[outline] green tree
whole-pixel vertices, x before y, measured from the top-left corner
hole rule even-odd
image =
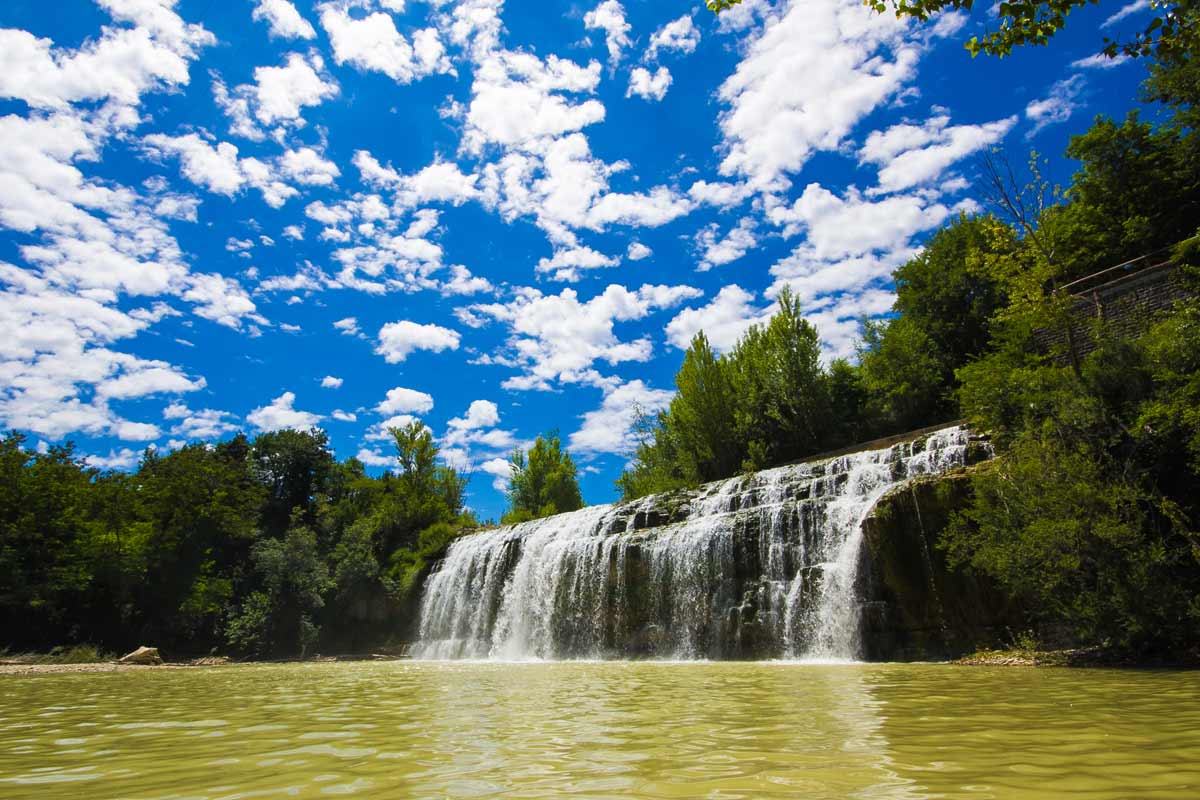
[[[702,330],[694,336],[675,379],[677,394],[670,404],[667,420],[678,454],[682,473],[690,483],[712,480],[734,474],[739,470],[746,454],[745,445],[740,446],[737,438],[736,403],[733,395],[727,363],[717,357]]]
[[[563,446],[556,431],[543,435],[539,435],[528,452],[516,448],[510,456],[510,476],[508,493],[509,509],[502,517],[502,522],[510,524],[575,510],[584,507],[577,479],[577,467]]]
[[[1017,0],[1001,4],[998,9],[998,28],[980,37],[971,37],[964,45],[973,56],[983,53],[996,56],[1008,56],[1015,47],[1027,45],[1044,46],[1064,27],[1071,12],[1084,6],[1097,4],[1099,0]],[[1124,43],[1104,39],[1104,52],[1111,57],[1123,53],[1133,56],[1163,55],[1194,50],[1197,41],[1195,0],[1177,0],[1153,5],[1155,15],[1143,30]],[[867,0],[867,5],[881,14],[892,8],[898,18],[912,18],[923,22],[943,12],[952,10],[970,12],[975,0]],[[737,4],[741,0],[714,0],[718,6],[727,7]]]
[[[226,640],[237,650],[259,656],[272,654],[293,653],[305,654],[316,642],[320,632],[316,616],[324,604],[324,594],[330,587],[328,570],[318,551],[316,532],[302,524],[301,514],[297,512],[283,539],[264,538],[254,544],[250,555],[262,587],[245,598],[239,613],[230,618]]]
[[[897,432],[945,421],[953,415],[952,400],[933,341],[921,326],[908,317],[895,317],[890,320],[865,321],[859,353],[863,382],[875,412],[883,420],[886,430]]]
[[[249,443],[240,435],[214,446],[195,442],[163,456],[148,451],[138,472],[143,504],[150,526],[145,548],[146,580],[139,588],[138,604],[144,614],[143,635],[167,647],[182,644],[197,650],[218,640],[222,624],[243,572],[249,551],[258,534],[259,513],[267,496],[252,468]]]
[[[780,294],[777,311],[764,327],[752,326],[723,361],[735,410],[736,435],[745,453],[744,469],[758,469],[817,451],[828,438],[828,425],[831,414],[826,373],[820,363],[820,343],[817,331],[802,315],[799,300],[786,287]]]
[[[328,446],[328,436],[322,429],[313,428],[307,431],[287,429],[259,434],[252,446],[252,458],[256,478],[267,491],[266,504],[263,510],[263,528],[269,535],[278,536],[288,527],[294,511],[299,508],[309,526],[315,523],[317,507],[335,462]]]
[[[945,383],[952,383],[954,370],[987,350],[990,341],[992,318],[1007,301],[1003,286],[986,268],[989,260],[1012,253],[1018,245],[1010,229],[991,216],[972,217],[961,215],[934,234],[925,244],[919,254],[899,267],[893,274],[896,290],[895,311],[925,331],[939,358]]]
[[[1169,316],[1138,341],[1103,336],[1100,348],[1085,359],[1079,372],[1018,354],[1000,352],[964,369],[964,404],[973,421],[990,425],[1001,453],[995,461],[973,475],[974,498],[947,532],[944,544],[955,563],[969,563],[998,579],[1013,594],[1026,600],[1044,622],[1069,622],[1084,643],[1105,642],[1127,648],[1178,653],[1193,644],[1195,627],[1200,621],[1200,545],[1193,523],[1200,508],[1200,473],[1194,432],[1186,429],[1200,395],[1196,369],[1200,366],[1200,308],[1193,302]],[[1005,402],[996,403],[996,391],[1005,392]]]

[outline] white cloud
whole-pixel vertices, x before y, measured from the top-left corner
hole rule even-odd
[[[338,167],[331,161],[326,159],[311,147],[302,147],[294,150],[290,149],[285,152],[280,160],[280,166],[283,174],[299,184],[330,186],[340,174]]]
[[[384,467],[397,467],[396,457],[384,455],[375,450],[365,448],[361,448],[357,453],[355,457],[365,465],[369,466]]]
[[[746,217],[739,221],[737,226],[729,230],[724,238],[718,238],[719,226],[716,222],[704,229],[697,235],[696,242],[701,251],[701,261],[698,267],[698,271],[706,271],[715,266],[720,266],[740,259],[751,249],[757,246],[758,241],[754,232],[755,224],[753,218]]]
[[[730,108],[719,117],[727,153],[720,167],[721,174],[745,177],[757,190],[776,189],[786,184],[786,174],[798,171],[816,151],[838,149],[857,122],[897,93],[914,75],[920,51],[917,45],[903,41],[905,23],[888,14],[877,14],[855,0],[812,0],[790,5],[784,15],[770,20],[734,73],[722,84],[718,95]]]
[[[1030,102],[1025,109],[1025,117],[1034,123],[1025,136],[1030,138],[1049,126],[1067,121],[1080,106],[1078,99],[1086,82],[1082,75],[1073,75],[1054,84],[1045,98]]]
[[[312,25],[300,15],[295,6],[288,0],[260,0],[253,12],[252,17],[256,20],[266,20],[269,24],[269,29],[271,37],[310,39],[315,38],[316,33]]]
[[[637,444],[632,429],[639,413],[652,415],[669,405],[674,393],[670,391],[650,388],[640,380],[633,380],[619,385],[607,392],[599,408],[584,414],[582,426],[570,436],[570,446],[573,451],[590,454],[598,453],[629,454],[635,449]]]
[[[375,12],[360,18],[352,18],[346,7],[331,3],[320,6],[320,22],[328,34],[334,51],[334,59],[339,65],[350,64],[358,69],[381,72],[401,84],[409,83],[420,77],[437,72],[449,72],[451,67],[436,29],[427,29],[415,32],[413,44],[399,32],[391,15],[383,12]]]
[[[319,55],[313,54],[308,57],[292,52],[283,67],[257,67],[254,72],[256,84],[251,90],[256,101],[254,113],[259,121],[268,125],[278,121],[295,123],[299,121],[304,107],[317,105],[339,93],[339,87],[333,80],[323,77],[324,63]]]
[[[523,374],[506,379],[501,386],[512,389],[551,389],[551,381],[604,385],[613,381],[602,376],[592,367],[596,361],[604,361],[611,365],[629,361],[647,361],[653,352],[652,343],[648,336],[625,342],[614,333],[614,323],[642,319],[653,311],[672,307],[687,299],[701,296],[699,290],[685,286],[643,286],[634,292],[614,283],[586,302],[581,303],[575,290],[565,289],[558,295],[545,295],[533,288],[520,288],[508,303],[476,304],[459,310],[458,315],[466,324],[483,325],[490,319],[505,323],[509,328],[507,352],[483,357],[482,363],[496,363],[523,369]]]
[[[722,208],[728,208],[740,204],[753,193],[753,188],[747,183],[738,184],[727,182],[709,182],[705,180],[698,180],[688,189],[688,195],[695,203],[716,206]]]
[[[272,431],[290,428],[300,430],[309,428],[317,424],[323,417],[318,414],[297,410],[293,407],[296,398],[293,392],[288,391],[276,398],[268,405],[256,408],[246,416],[246,421],[260,431]]]
[[[496,404],[486,400],[476,400],[471,403],[465,416],[460,418],[453,418],[448,421],[449,428],[466,431],[492,427],[498,424],[500,418]]]
[[[331,414],[332,418],[338,421],[349,422],[357,422],[357,416],[354,412],[349,412],[339,409],[335,409]]]
[[[626,257],[632,261],[639,261],[651,256],[653,252],[651,248],[640,242],[636,241],[632,241],[629,245],[627,250]]]
[[[592,61],[586,68],[551,54],[545,61],[526,53],[498,52],[488,56],[475,70],[472,88],[473,96],[468,108],[463,143],[466,150],[478,152],[487,142],[513,147],[540,149],[539,141],[547,137],[557,137],[603,120],[605,115],[605,107],[594,98],[571,104],[563,94],[594,93],[600,79],[601,64]]]
[[[0,97],[21,99],[34,108],[63,110],[75,102],[110,100],[120,106],[137,106],[143,94],[155,88],[186,86],[189,81],[189,62],[198,56],[199,50],[216,42],[215,38],[200,25],[185,23],[167,7],[155,3],[147,9],[151,14],[133,14],[125,2],[108,0],[101,3],[115,20],[135,23],[134,27],[105,26],[98,38],[86,40],[79,49],[55,48],[52,41],[17,29],[0,29]]]
[[[1100,28],[1107,28],[1128,17],[1150,8],[1150,4],[1149,0],[1136,0],[1123,6],[1116,12],[1104,20],[1101,24]]]
[[[611,64],[615,64],[620,60],[623,48],[628,47],[631,43],[629,36],[631,25],[626,21],[624,8],[618,0],[606,0],[584,15],[585,28],[592,30],[603,30]]]
[[[433,409],[434,403],[432,396],[426,393],[402,387],[395,387],[387,392],[386,399],[377,404],[374,410],[383,415],[394,415],[404,413],[423,414]]]
[[[479,469],[493,477],[493,481],[492,485],[495,490],[502,493],[507,491],[511,474],[510,462],[505,458],[496,457],[485,461],[479,465]]]
[[[420,324],[405,320],[385,324],[379,331],[376,353],[382,355],[387,363],[403,362],[412,352],[420,350],[439,352],[459,349],[460,333],[434,324]]]
[[[108,456],[86,455],[82,457],[88,466],[103,470],[127,470],[136,466],[140,458],[140,452],[125,448],[118,450],[110,450]]]
[[[769,219],[776,224],[784,226],[784,236],[791,236],[804,232],[807,248],[815,258],[833,259],[880,250],[891,250],[904,245],[916,233],[932,229],[941,224],[952,211],[940,203],[930,203],[916,195],[895,195],[876,201],[865,199],[857,191],[851,190],[843,197],[839,197],[818,184],[812,182],[791,206],[779,206],[770,210]]]
[[[980,125],[948,125],[950,119],[946,114],[929,118],[923,125],[900,124],[874,131],[869,135],[859,152],[860,162],[880,165],[878,192],[893,192],[936,181],[948,167],[965,157],[996,143],[1004,137],[1017,121],[1015,116]]]
[[[766,323],[773,312],[771,307],[762,308],[755,305],[755,295],[736,285],[730,285],[722,288],[711,302],[704,306],[681,310],[667,325],[665,331],[669,342],[678,349],[686,350],[695,334],[703,330],[711,345],[720,352],[728,352],[751,325]]]
[[[1103,53],[1098,53],[1093,55],[1073,61],[1070,66],[1079,69],[1111,69],[1131,61],[1131,57],[1123,53],[1120,53],[1111,57]]]
[[[660,27],[651,37],[645,56],[646,60],[655,60],[658,56],[659,50],[672,50],[686,55],[692,53],[698,45],[701,37],[700,31],[694,24],[691,15],[684,15]]]
[[[334,322],[332,326],[344,335],[357,336],[361,334],[361,330],[356,317],[347,317]]]
[[[336,389],[341,388],[344,382],[344,378],[337,377],[330,375],[326,375],[321,381],[321,386],[324,388],[329,388]]]
[[[172,137],[162,134],[152,134],[141,139],[150,154],[159,156],[174,155],[180,157],[180,171],[188,180],[215,193],[231,197],[239,193],[245,185],[249,185],[261,191],[265,202],[277,209],[289,199],[299,194],[298,190],[278,179],[278,170],[255,158],[239,158],[237,146],[226,142],[219,142],[214,146],[194,132],[185,135]]]
[[[672,81],[672,76],[666,67],[661,66],[653,73],[642,67],[636,67],[631,71],[629,85],[625,97],[638,96],[649,101],[661,101],[665,96]]]
[[[228,412],[212,409],[190,410],[186,404],[176,401],[163,410],[164,419],[177,421],[169,432],[184,441],[201,440],[214,440],[237,430],[238,426],[233,421],[233,415]]]
[[[588,247],[576,247],[556,250],[551,258],[541,258],[536,266],[537,273],[551,273],[550,278],[558,281],[575,282],[580,278],[579,270],[613,267],[621,263],[618,258],[607,256]]]

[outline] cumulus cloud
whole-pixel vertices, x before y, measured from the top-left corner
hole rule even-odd
[[[565,289],[558,295],[545,295],[535,289],[522,287],[508,303],[476,304],[459,310],[459,318],[469,325],[483,325],[492,320],[504,323],[509,329],[506,351],[482,357],[481,363],[494,363],[521,368],[523,373],[503,381],[503,388],[550,390],[553,382],[604,385],[611,382],[594,369],[595,362],[604,361],[611,365],[649,360],[653,351],[651,340],[645,336],[629,341],[619,339],[614,330],[614,323],[642,319],[654,311],[670,308],[688,299],[700,296],[701,292],[691,287],[645,285],[634,291],[614,283],[586,302],[581,302],[575,290]]]
[[[128,470],[137,465],[140,459],[140,452],[127,448],[123,448],[119,450],[110,450],[107,456],[91,455],[86,455],[82,457],[88,466],[103,470]]]
[[[684,15],[659,27],[651,37],[644,57],[648,60],[653,60],[657,58],[660,50],[671,50],[685,55],[692,53],[698,45],[701,37],[700,31],[695,25],[690,15]]]
[[[616,386],[606,393],[600,407],[583,415],[581,428],[570,435],[570,446],[573,451],[586,454],[610,453],[624,455],[629,454],[638,446],[632,429],[639,414],[651,415],[668,406],[675,392],[650,388],[640,380],[633,380]]]
[[[500,420],[497,406],[494,402],[483,400],[475,400],[470,404],[467,413],[464,417],[449,419],[448,426],[453,429],[460,430],[473,430],[495,426]]]
[[[177,401],[163,409],[163,418],[174,423],[170,431],[171,435],[185,441],[198,440],[213,440],[236,431],[238,427],[231,413],[215,409],[192,410],[184,403]]]
[[[649,257],[653,252],[651,248],[641,242],[633,241],[628,245],[626,256],[630,261],[639,261]]]
[[[982,150],[1001,140],[1017,122],[1016,116],[979,125],[949,125],[949,115],[940,115],[928,119],[923,125],[901,124],[872,132],[859,151],[860,162],[881,165],[876,192],[894,192],[939,180],[947,168],[969,155]]]
[[[312,39],[316,37],[315,29],[308,21],[304,19],[290,0],[260,0],[252,15],[253,19],[268,22],[271,37],[286,38]]]
[[[682,310],[666,326],[667,341],[678,349],[685,350],[697,332],[703,331],[712,346],[720,352],[728,352],[751,325],[766,323],[774,311],[771,306],[761,307],[755,304],[756,295],[734,284],[722,288],[714,299],[706,305]]]
[[[321,381],[321,386],[325,388],[339,389],[343,384],[345,379],[327,374]]]
[[[719,236],[719,226],[716,222],[701,231],[696,238],[696,243],[701,253],[701,260],[698,266],[698,271],[706,271],[714,267],[730,263],[743,257],[748,251],[757,246],[758,241],[754,231],[756,224],[752,218],[747,217],[740,220],[737,226],[729,230],[724,237]]]
[[[432,396],[426,393],[402,387],[395,387],[387,392],[386,399],[380,402],[374,409],[379,413],[385,415],[394,415],[404,413],[423,414],[433,409],[434,403]]]
[[[579,270],[584,270],[617,266],[621,262],[618,258],[607,256],[588,247],[575,247],[556,250],[551,258],[541,258],[536,266],[537,273],[549,273],[553,280],[569,282],[577,282],[581,276]]]
[[[344,4],[326,3],[320,7],[320,21],[330,38],[334,53],[334,59],[339,65],[348,64],[362,70],[381,72],[402,85],[421,77],[438,72],[450,72],[451,66],[437,30],[432,28],[424,29],[414,33],[412,42],[399,32],[391,15],[383,12],[374,12],[360,18],[352,17]]]
[[[246,417],[246,421],[259,431],[272,431],[284,429],[304,430],[314,426],[323,419],[322,415],[298,410],[293,407],[297,396],[292,392],[288,391],[273,400],[270,404],[253,409]]]
[[[649,101],[661,101],[665,96],[672,81],[672,76],[666,67],[661,66],[653,73],[642,67],[634,68],[630,74],[630,81],[626,94],[627,98],[635,95]]]
[[[621,59],[622,49],[632,44],[629,35],[632,26],[626,21],[624,8],[618,0],[606,0],[584,15],[584,26],[590,30],[603,30],[605,34],[605,41],[609,54],[610,63],[615,65]]]
[[[376,353],[383,356],[386,362],[391,363],[403,362],[412,352],[423,350],[434,352],[459,349],[460,334],[456,331],[434,324],[420,324],[405,320],[385,324],[379,331]]]
[[[257,67],[254,72],[256,84],[251,88],[255,101],[254,114],[260,122],[268,125],[278,121],[294,123],[299,120],[304,107],[317,105],[339,93],[339,87],[332,79],[324,76],[324,61],[319,55],[313,54],[308,57],[296,53],[288,54],[286,63],[279,67]]]
[[[753,40],[745,57],[719,90],[719,98],[729,106],[719,119],[727,151],[719,169],[723,175],[744,177],[758,190],[776,189],[787,184],[787,175],[798,171],[816,151],[837,149],[860,120],[896,94],[914,75],[920,52],[919,45],[904,40],[905,23],[888,14],[880,15],[852,0],[815,0],[790,5],[782,16],[769,20],[762,34]]]

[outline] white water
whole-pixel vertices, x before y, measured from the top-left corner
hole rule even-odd
[[[453,543],[439,569],[428,578],[422,598],[418,658],[546,659],[645,656],[680,659],[739,657],[748,654],[827,661],[853,660],[859,657],[861,605],[858,581],[863,520],[881,496],[914,476],[943,472],[964,462],[969,433],[961,428],[947,428],[916,442],[770,470],[709,484],[692,493],[600,506],[468,536]]]

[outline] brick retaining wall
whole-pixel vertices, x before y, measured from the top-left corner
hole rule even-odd
[[[1175,302],[1195,295],[1195,290],[1187,286],[1182,274],[1172,262],[1165,262],[1107,282],[1073,295],[1071,310],[1073,320],[1071,329],[1078,354],[1081,358],[1097,348],[1092,329],[1097,320],[1103,320],[1112,332],[1124,338],[1133,338],[1145,332],[1160,312],[1171,309]],[[1042,352],[1058,351],[1067,359],[1067,332],[1065,328],[1039,330],[1035,335],[1035,342]]]

